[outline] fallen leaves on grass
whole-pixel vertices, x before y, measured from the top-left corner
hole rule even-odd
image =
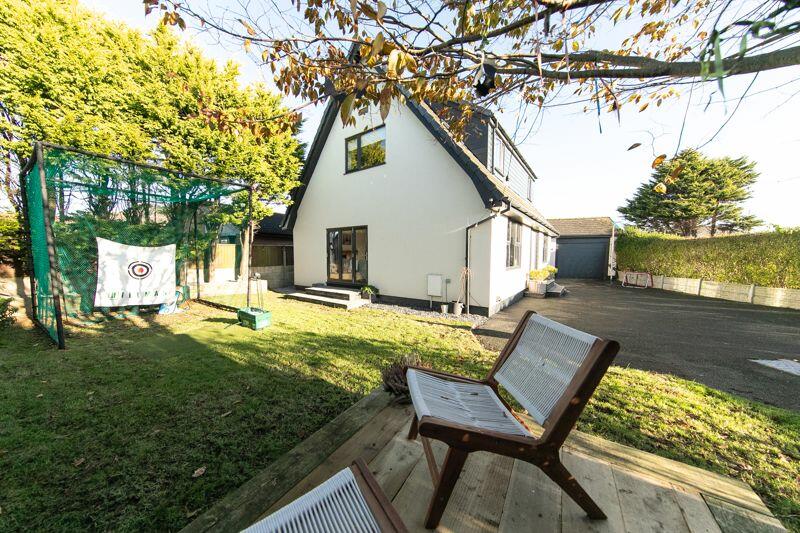
[[[206,466],[202,466],[202,467],[197,468],[192,475],[193,478],[197,478],[205,474],[206,470]]]
[[[76,467],[80,467],[85,461],[85,459],[86,458],[82,457],[77,459],[71,464]]]

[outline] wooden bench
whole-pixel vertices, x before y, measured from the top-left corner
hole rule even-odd
[[[486,378],[478,380],[417,367],[408,367],[406,374],[415,411],[408,437],[413,440],[420,434],[434,485],[434,492],[428,508],[425,525],[429,530],[437,527],[469,452],[484,451],[503,455],[535,464],[582,508],[591,519],[604,519],[605,515],[559,460],[559,450],[618,351],[620,345],[615,341],[604,340],[566,326],[529,311],[523,317]],[[545,431],[538,437],[518,419],[498,391],[501,385]],[[440,440],[448,446],[443,465],[438,468],[428,439]]]

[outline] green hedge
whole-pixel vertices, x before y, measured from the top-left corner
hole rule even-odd
[[[800,288],[800,230],[783,230],[767,233],[728,236],[702,239],[687,239],[669,235],[647,233],[637,230],[626,229],[618,237],[616,247],[618,271],[638,271],[673,277],[698,278],[717,281],[759,285],[767,287]]]

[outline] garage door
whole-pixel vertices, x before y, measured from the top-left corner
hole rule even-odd
[[[603,279],[607,274],[607,263],[609,240],[608,236],[600,238],[559,238],[557,242],[556,267],[558,268],[557,277],[562,278],[576,278]]]

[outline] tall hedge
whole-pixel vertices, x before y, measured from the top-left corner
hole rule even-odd
[[[638,271],[673,277],[698,278],[716,281],[800,289],[800,229],[743,235],[726,236],[703,239],[686,239],[674,236],[651,233],[627,229],[618,236],[616,247],[618,271]]]

